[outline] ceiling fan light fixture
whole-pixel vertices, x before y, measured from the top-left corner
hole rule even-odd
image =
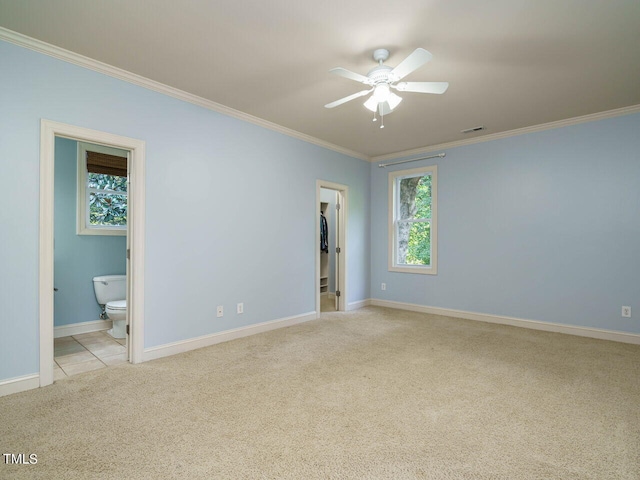
[[[389,94],[385,100],[380,101],[376,98],[375,94],[370,97],[364,104],[367,109],[375,113],[377,110],[381,115],[384,114],[385,115],[390,113],[399,105],[402,100],[402,98],[390,91]]]
[[[368,100],[364,102],[364,106],[369,110],[375,113],[377,109],[379,103],[373,95],[368,99]]]
[[[380,84],[376,85],[373,95],[377,102],[383,102],[387,101],[390,95],[392,95],[389,84],[385,83]]]
[[[399,105],[403,98],[391,92],[387,100],[387,104],[388,103],[391,110],[393,110]]]

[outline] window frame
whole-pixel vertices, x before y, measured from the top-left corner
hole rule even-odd
[[[420,274],[437,275],[437,165],[433,165],[411,169],[389,172],[388,179],[388,270],[392,272]],[[431,175],[431,216],[430,220],[431,260],[431,265],[409,265],[397,263],[397,246],[398,242],[397,237],[397,225],[399,218],[399,183],[403,178],[407,178]]]
[[[96,144],[82,142],[78,142],[77,155],[77,201],[76,230],[77,235],[127,236],[127,225],[119,226],[91,226],[89,223],[89,197],[87,159],[87,151],[102,153],[110,155],[122,156],[126,156],[127,160],[127,172],[128,174],[129,160],[130,155],[128,151]],[[129,177],[127,173],[127,192],[114,192],[114,194],[121,195],[126,195],[129,199]]]

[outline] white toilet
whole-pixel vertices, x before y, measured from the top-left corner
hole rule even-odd
[[[126,275],[106,275],[93,277],[94,289],[97,301],[100,305],[103,311],[101,318],[107,318],[112,320],[112,329],[108,330],[108,333],[115,338],[121,339],[126,337],[126,316],[127,312],[126,301]]]

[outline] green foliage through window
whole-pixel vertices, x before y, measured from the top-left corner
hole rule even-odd
[[[89,224],[92,226],[109,226],[118,227],[126,226],[127,212],[127,182],[125,177],[104,174],[88,173],[89,215]]]
[[[399,200],[400,218],[397,222],[397,237],[398,251],[397,264],[431,266],[431,189],[432,179],[431,175],[425,175],[403,178],[399,180],[400,196]]]
[[[409,236],[407,256],[407,264],[430,265],[431,261],[430,222],[421,222],[412,224]],[[431,218],[431,175],[422,177],[417,187],[415,200],[416,210],[415,218]]]
[[[409,236],[408,245],[408,249],[406,259],[406,264],[423,265],[430,265],[431,250],[430,233],[430,223],[424,222],[412,224]]]

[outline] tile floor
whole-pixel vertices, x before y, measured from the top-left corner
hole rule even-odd
[[[112,337],[105,331],[99,331],[54,339],[54,380],[59,380],[69,376],[109,366],[127,362],[126,339],[116,339]]]

